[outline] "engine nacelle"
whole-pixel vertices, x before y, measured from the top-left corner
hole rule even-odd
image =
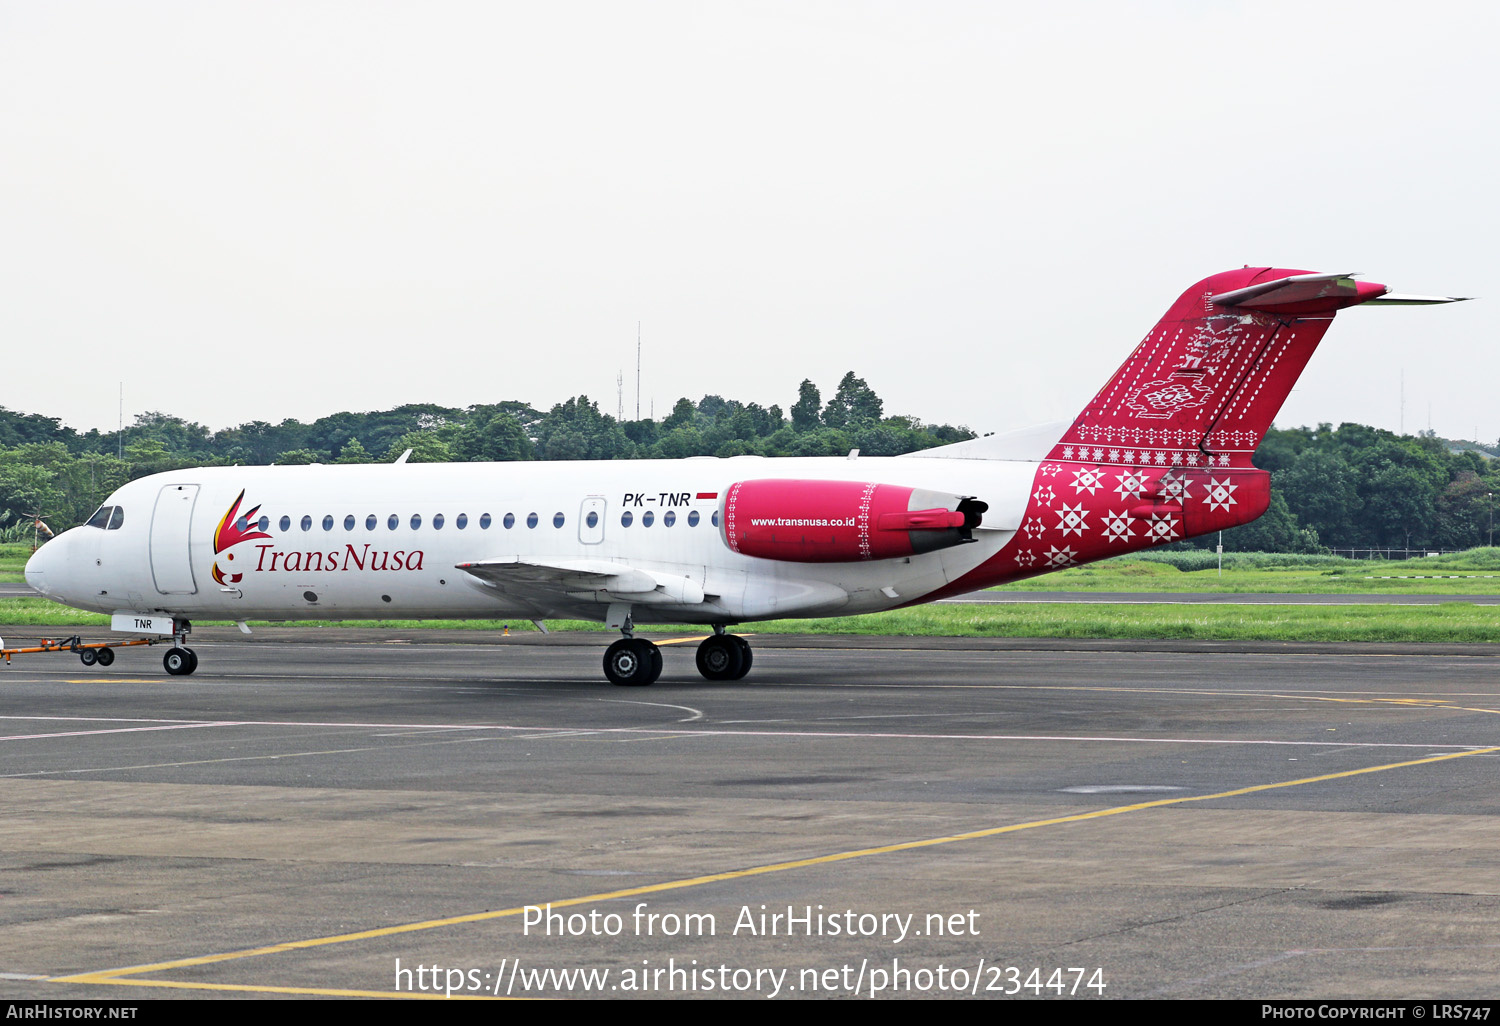
[[[769,479],[737,482],[724,491],[720,512],[721,536],[730,549],[744,555],[794,562],[851,562],[906,557],[971,541],[987,505],[975,499],[897,485],[827,480]]]

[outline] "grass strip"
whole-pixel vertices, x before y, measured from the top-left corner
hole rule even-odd
[[[805,620],[783,620],[741,625],[741,633],[841,634],[850,635],[1051,638],[1260,640],[1277,641],[1483,643],[1500,642],[1500,610],[1457,602],[1426,606],[1288,606],[1220,607],[1154,605],[1090,605],[1051,603],[1000,606],[956,604],[930,605],[872,615]],[[75,611],[38,599],[0,599],[0,624],[48,625],[81,629],[108,629],[108,616]],[[367,621],[297,621],[304,625],[413,630],[432,628],[524,632],[535,628],[525,620],[391,620]],[[555,630],[611,632],[596,621],[548,620],[548,627]],[[642,626],[642,633],[696,633],[702,626]],[[199,621],[200,627],[229,622]]]

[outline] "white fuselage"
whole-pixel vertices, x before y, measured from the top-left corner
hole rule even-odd
[[[460,565],[512,560],[552,567],[609,565],[640,570],[683,587],[665,587],[628,604],[635,622],[729,623],[782,616],[825,616],[876,611],[912,603],[963,576],[997,553],[1019,528],[1036,463],[972,459],[707,457],[672,461],[546,462],[207,468],[158,474],[128,483],[105,502],[121,511],[118,527],[76,527],[45,545],[27,566],[27,581],[59,603],[102,612],[163,613],[185,619],[558,618],[604,619],[612,597],[574,582],[475,575]],[[792,562],[737,554],[724,543],[718,523],[722,499],[733,482],[774,478],[862,481],[925,488],[978,498],[990,506],[972,542],[905,558],[833,563]],[[256,514],[237,532],[220,525],[241,494],[237,515]]]

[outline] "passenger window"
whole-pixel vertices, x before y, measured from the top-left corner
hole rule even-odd
[[[628,528],[633,523],[633,516],[631,512],[627,510],[622,513],[621,518],[621,526]]]
[[[688,514],[688,525],[691,527],[696,527],[701,519],[698,511],[694,510]]]
[[[266,532],[270,525],[270,521],[268,517],[262,515],[257,522],[257,529],[262,532]]]
[[[236,531],[242,534],[248,530],[248,523],[245,516],[239,516],[235,522],[235,527]]]
[[[334,524],[334,519],[332,515],[325,515],[322,521],[322,526],[325,531],[332,531]]]
[[[486,513],[481,516],[479,523],[480,529],[487,530],[490,528],[492,522],[491,515]]]
[[[344,518],[343,526],[346,531],[351,531],[354,529],[356,522],[356,518],[351,513]]]
[[[557,512],[554,516],[553,521],[554,527],[559,529],[563,527],[565,522],[565,518],[563,512]]]
[[[527,515],[526,524],[529,529],[534,529],[537,525],[539,521],[538,515],[534,512]]]
[[[586,519],[586,523],[589,528],[592,529],[598,526],[599,520],[598,514],[594,511],[590,511],[587,515]]]
[[[285,532],[289,530],[291,525],[291,517],[284,515],[280,518],[278,526],[280,531]]]
[[[444,514],[436,514],[432,520],[432,526],[434,530],[439,530],[443,528],[445,521]]]
[[[378,523],[377,515],[371,514],[366,517],[366,529],[373,532],[376,528]]]
[[[420,514],[413,514],[410,519],[410,525],[413,530],[416,530],[420,528],[422,521]]]
[[[676,519],[675,512],[670,510],[663,514],[663,523],[665,527],[669,527],[674,526]]]
[[[310,515],[305,515],[301,518],[300,525],[302,531],[309,531],[312,526],[312,519]]]
[[[654,513],[648,510],[642,515],[641,522],[643,526],[648,528],[652,526],[654,522]]]
[[[101,506],[86,523],[86,526],[95,527],[101,529],[106,529],[110,518],[115,507],[109,506]]]
[[[514,526],[515,518],[513,514],[507,513],[504,517],[502,522],[505,529],[509,530]]]
[[[467,515],[460,513],[455,520],[455,529],[462,530],[466,528],[468,520]]]
[[[399,515],[391,514],[387,521],[387,525],[388,529],[394,531],[399,527]]]
[[[719,525],[719,517],[717,509],[711,516],[711,525],[717,528]]]

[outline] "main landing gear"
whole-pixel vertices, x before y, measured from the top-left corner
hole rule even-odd
[[[653,683],[662,672],[663,660],[659,647],[646,639],[633,636],[633,626],[627,621],[625,628],[626,636],[614,642],[606,651],[603,663],[605,675],[613,684],[621,686],[644,686]],[[754,656],[748,642],[738,636],[726,634],[722,625],[716,625],[713,634],[700,643],[696,656],[696,663],[701,676],[712,681],[740,680],[750,671]]]
[[[722,626],[716,626],[714,635],[709,636],[699,645],[696,656],[697,667],[701,675],[708,680],[717,681],[739,680],[749,672],[753,659],[753,653],[748,643],[741,637],[724,633]]]
[[[661,673],[663,661],[660,649],[653,643],[645,639],[625,636],[613,643],[607,650],[604,657],[604,671],[611,683],[621,686],[644,686],[653,683]]]

